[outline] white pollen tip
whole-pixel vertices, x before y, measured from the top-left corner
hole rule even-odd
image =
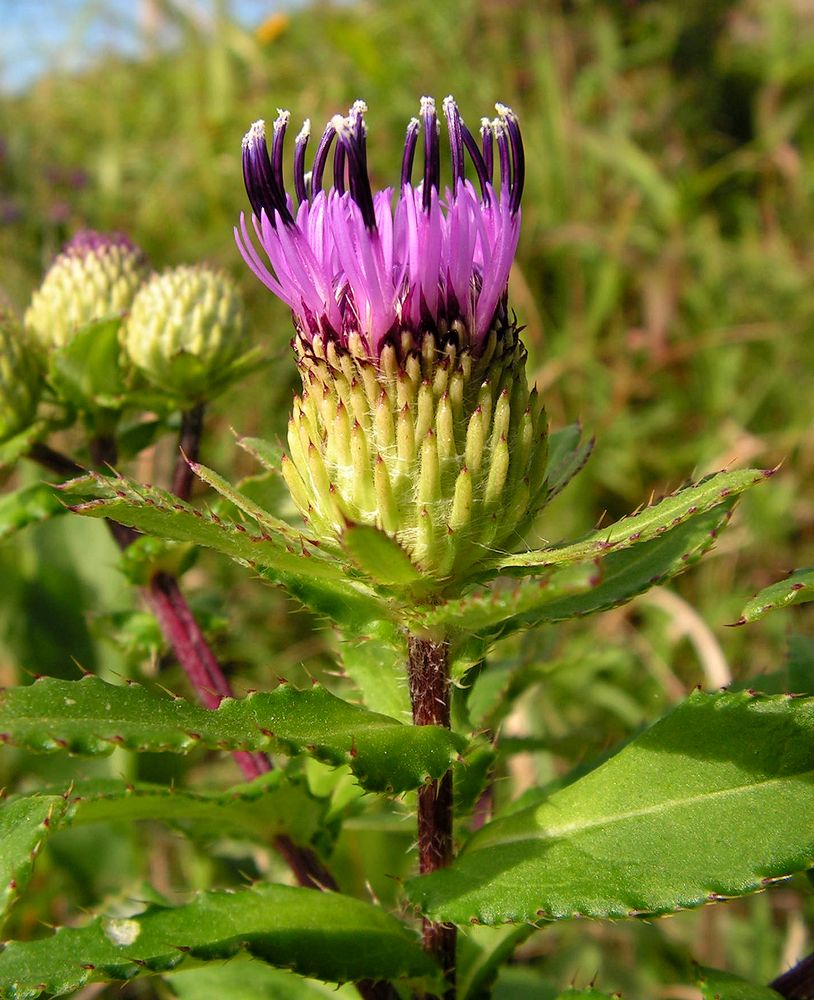
[[[252,123],[249,129],[244,136],[242,142],[242,148],[246,148],[250,145],[254,144],[265,139],[265,121],[261,119]]]
[[[445,109],[449,107],[453,107],[453,108],[457,106],[454,98],[451,94],[443,99],[442,107]]]
[[[435,114],[436,110],[435,98],[428,96],[423,96],[420,100],[420,112],[422,116]]]
[[[284,125],[288,125],[290,118],[290,111],[279,108],[277,110],[277,117],[274,123],[275,130]]]
[[[348,119],[338,114],[332,117],[329,123],[337,135],[342,135],[347,133],[350,127]]]
[[[368,112],[368,107],[365,101],[358,99],[352,105],[349,113],[349,117],[356,118],[363,116]]]
[[[483,134],[491,130],[491,120],[487,117],[482,117],[480,120],[480,130],[482,134]]]
[[[298,143],[305,142],[310,137],[311,131],[311,119],[306,119],[303,123],[302,127],[297,136],[295,141]]]
[[[515,117],[513,112],[511,108],[504,104],[498,102],[495,104],[495,108],[501,118],[509,118],[511,119]]]

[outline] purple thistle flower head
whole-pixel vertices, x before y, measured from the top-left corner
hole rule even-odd
[[[101,254],[107,252],[110,248],[115,247],[127,252],[137,252],[137,248],[125,234],[120,232],[103,232],[87,229],[77,231],[74,235],[63,247],[61,253],[69,257],[83,258],[92,254]]]
[[[283,147],[290,114],[281,110],[274,123],[270,152],[262,120],[254,123],[243,140],[243,174],[251,207],[254,233],[269,263],[258,252],[243,214],[234,234],[241,253],[254,274],[291,308],[298,335],[308,343],[318,336],[347,348],[349,337],[357,334],[368,356],[376,360],[387,342],[399,349],[405,335],[416,344],[428,332],[478,353],[498,316],[505,316],[508,277],[518,242],[525,157],[517,118],[510,109],[498,103],[496,119],[482,121],[480,145],[467,128],[451,96],[443,102],[451,155],[451,184],[441,190],[440,129],[434,99],[424,97],[419,116],[408,122],[397,197],[391,188],[373,192],[367,169],[365,104],[357,100],[346,117],[334,116],[321,136],[309,173],[304,166],[311,125],[307,120],[295,141],[292,176],[296,204],[284,187]],[[414,161],[422,132],[423,170],[417,184],[413,183]],[[323,183],[332,153],[332,185]],[[474,171],[475,184],[465,176],[468,163]]]

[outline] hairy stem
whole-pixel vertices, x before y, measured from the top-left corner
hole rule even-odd
[[[769,986],[787,1000],[812,1000],[814,996],[814,955],[809,955],[792,968],[775,979]]]
[[[179,439],[179,450],[173,475],[171,491],[183,501],[189,500],[191,493],[194,477],[190,464],[199,461],[201,439],[203,431],[204,405],[199,404],[189,410],[184,412],[182,416],[182,424]]]
[[[448,646],[446,642],[411,635],[408,640],[409,659],[408,663],[409,681],[414,723],[418,725],[437,725],[449,728],[451,691],[448,667]],[[418,835],[419,869],[422,874],[447,866],[453,858],[453,796],[452,773],[450,769],[442,778],[424,785],[418,792]],[[425,918],[423,925],[423,942],[425,950],[434,955],[444,971],[449,987],[444,995],[446,1000],[453,1000],[455,993],[456,929],[452,924],[438,923]]]

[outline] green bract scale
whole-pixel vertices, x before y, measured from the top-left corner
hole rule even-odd
[[[45,351],[63,347],[84,327],[101,320],[120,317],[129,310],[138,289],[150,272],[144,254],[123,235],[82,231],[71,240],[57,257],[34,295],[24,318],[25,330],[38,346]]]
[[[187,402],[198,402],[210,397],[223,383],[236,359],[245,351],[247,344],[243,304],[235,284],[225,275],[202,266],[181,266],[153,276],[141,289],[135,299],[123,332],[124,349],[133,363],[153,385]]]
[[[377,364],[367,357],[360,336],[351,334],[347,351],[318,335],[309,343],[296,340],[304,393],[295,399],[288,435],[290,456],[283,460],[283,473],[293,498],[318,536],[339,538],[349,523],[373,524],[394,537],[426,575],[439,581],[460,577],[495,549],[511,549],[545,498],[546,422],[536,390],[529,391],[525,375],[526,354],[514,325],[503,319],[495,323],[480,354],[458,348],[454,335],[442,347],[430,332],[417,345],[405,334],[401,352],[386,344]]]
[[[41,388],[41,372],[17,320],[0,305],[0,441],[6,441],[27,427],[34,417]]]

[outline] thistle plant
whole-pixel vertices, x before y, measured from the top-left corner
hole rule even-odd
[[[11,798],[0,815],[6,903],[22,892],[37,851],[62,827],[95,820],[164,818],[271,847],[290,869],[290,886],[267,863],[255,882],[198,894],[191,902],[104,915],[39,941],[12,941],[0,954],[0,997],[62,996],[87,984],[154,974],[176,990],[174,969],[186,959],[216,963],[238,954],[327,983],[349,984],[347,995],[477,1000],[491,996],[501,963],[538,927],[580,916],[608,919],[663,915],[755,891],[813,865],[814,699],[740,691],[696,692],[601,763],[505,802],[495,790],[507,757],[500,728],[527,681],[520,662],[498,676],[493,654],[541,628],[614,608],[685,571],[713,545],[742,492],[769,479],[773,470],[731,470],[703,478],[575,540],[537,544],[549,504],[589,460],[592,444],[576,425],[550,430],[538,391],[529,385],[521,331],[508,300],[509,274],[520,234],[525,162],[518,117],[504,104],[472,134],[451,97],[443,101],[444,141],[435,102],[425,97],[406,131],[398,188],[373,191],[368,174],[366,108],[361,101],[327,123],[308,169],[309,122],[294,139],[291,194],[283,178],[289,113],[280,112],[268,137],[258,121],[243,138],[243,175],[252,212],[234,230],[238,247],[253,274],[290,308],[302,390],[294,399],[285,446],[255,438],[238,439],[262,470],[237,486],[198,460],[205,402],[251,368],[234,288],[201,268],[171,271],[133,289],[129,317],[114,317],[99,361],[97,308],[52,350],[45,391],[83,426],[89,444],[77,462],[42,441],[56,423],[42,425],[26,454],[70,482],[36,488],[39,514],[20,491],[16,525],[66,511],[106,520],[123,553],[122,565],[140,590],[201,705],[170,697],[147,685],[44,678],[0,696],[2,740],[32,751],[98,755],[117,749],[185,754],[199,747],[232,752],[247,782],[231,789],[165,788],[115,779]],[[184,596],[183,573],[200,547],[217,550],[289,594],[337,632],[340,685],[300,690],[284,682],[236,699],[205,631]],[[373,816],[415,820],[415,849],[399,878],[396,912],[350,891],[334,870],[336,829],[366,810]],[[135,483],[111,469],[175,427],[181,411],[180,453],[170,490]],[[807,996],[805,965],[769,991],[708,968],[696,973],[704,997]],[[741,623],[813,594],[808,570],[749,602]],[[155,425],[136,447],[128,418],[162,397]],[[311,985],[290,976],[266,984],[287,997],[311,996]],[[205,507],[190,502],[192,473],[213,491]],[[240,999],[243,963],[224,994]],[[602,998],[594,988],[560,995]],[[30,316],[46,315],[41,292]]]

